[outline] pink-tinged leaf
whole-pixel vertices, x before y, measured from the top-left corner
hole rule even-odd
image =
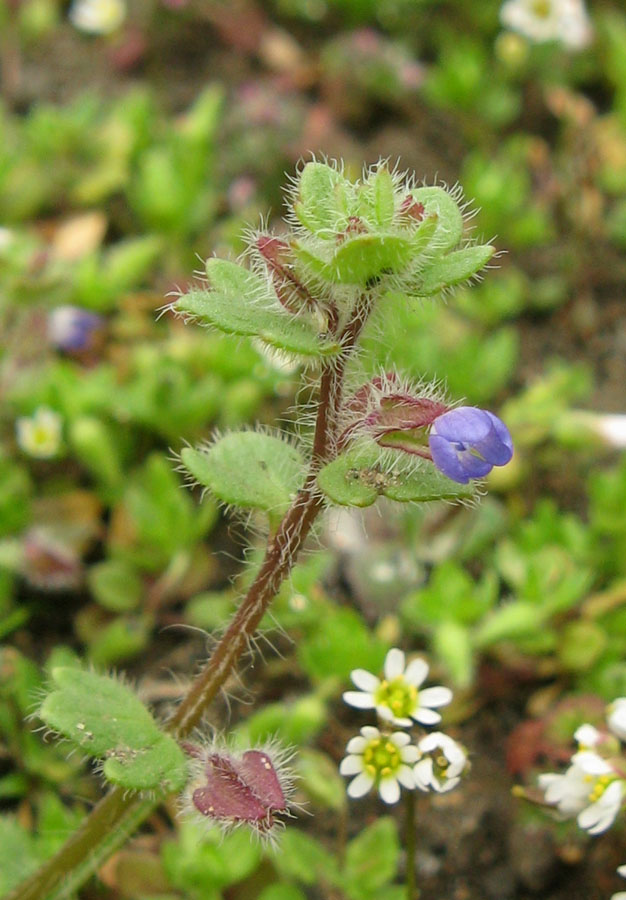
[[[285,797],[275,770],[267,754],[259,750],[249,750],[244,753],[241,763],[237,763],[238,771],[243,780],[256,795],[268,811],[284,811],[287,807]]]

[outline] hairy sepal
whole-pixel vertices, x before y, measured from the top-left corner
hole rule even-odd
[[[215,496],[225,504],[245,509],[258,509],[278,516],[287,510],[302,482],[305,463],[298,449],[287,441],[277,436],[261,432],[240,431],[227,433],[205,448],[184,448],[181,453],[182,463],[196,481],[210,489]]]
[[[104,760],[102,771],[107,780],[131,790],[170,791],[182,789],[187,779],[187,762],[182,751],[174,739],[162,732],[152,715],[130,688],[114,677],[103,675],[73,667],[57,667],[52,672],[53,688],[43,701],[38,714],[48,727],[64,737],[89,756]]]
[[[430,462],[416,458],[409,459],[406,454],[381,449],[375,442],[363,442],[340,455],[337,459],[323,467],[318,474],[318,486],[332,503],[345,506],[366,507],[372,505],[380,495],[399,502],[427,502],[437,500],[466,501],[475,496],[475,489],[472,484],[460,485],[438,472]]]
[[[429,296],[435,294],[448,287],[452,287],[467,281],[478,273],[489,261],[495,253],[495,248],[491,245],[471,245],[462,249],[451,252],[439,258],[420,273],[420,284],[419,293],[424,296]]]
[[[298,192],[293,205],[294,214],[303,226],[314,234],[327,238],[337,233],[339,222],[347,220],[352,186],[337,169],[323,163],[313,161],[306,164],[300,173],[298,180]]]

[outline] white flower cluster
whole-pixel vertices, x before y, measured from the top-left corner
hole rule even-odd
[[[589,724],[583,724],[574,734],[579,748],[573,755],[569,766],[564,774],[549,773],[539,776],[539,784],[545,792],[545,800],[556,807],[565,818],[576,817],[578,826],[592,835],[597,835],[607,830],[613,823],[622,807],[626,792],[626,761],[617,751],[619,746],[613,737]],[[607,723],[611,733],[626,742],[626,697],[621,697],[610,704],[607,711]]]
[[[532,42],[541,43],[551,41],[556,41],[573,50],[583,49],[590,43],[593,35],[592,27],[583,0],[506,0],[500,10],[500,20],[504,26],[521,34]]]
[[[447,688],[439,686],[422,689],[430,668],[423,659],[417,658],[407,664],[402,650],[394,648],[387,653],[382,679],[363,669],[353,670],[351,680],[359,690],[343,693],[345,703],[360,709],[375,709],[380,721],[380,727],[364,726],[358,735],[348,742],[345,756],[340,767],[341,775],[354,776],[347,789],[348,795],[354,798],[363,796],[373,788],[377,789],[384,802],[391,804],[399,802],[401,785],[410,791],[417,788],[423,791],[447,792],[458,784],[468,764],[466,750],[450,737],[440,732],[426,734],[414,744],[407,732],[391,730],[392,726],[408,728],[415,724],[434,725],[441,721],[441,716],[436,710],[452,701],[452,692]]]

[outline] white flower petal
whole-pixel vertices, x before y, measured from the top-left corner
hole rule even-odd
[[[403,762],[411,764],[415,763],[420,758],[420,754],[418,748],[413,745],[410,745],[403,748],[400,755]]]
[[[611,900],[626,900],[626,892],[619,892],[617,893],[612,895],[610,899]]]
[[[397,779],[393,776],[381,780],[379,786],[379,793],[384,802],[388,804],[396,804],[400,798],[400,787]]]
[[[412,770],[409,766],[401,765],[396,774],[397,779],[403,787],[411,790],[415,788],[415,779]]]
[[[347,792],[350,797],[357,798],[364,796],[371,788],[374,783],[374,778],[367,773],[363,772],[350,782],[347,789]]]
[[[438,724],[441,720],[441,715],[430,708],[425,708],[419,707],[412,715],[413,719],[425,725],[429,725]]]
[[[380,685],[380,679],[366,670],[362,669],[356,669],[351,672],[350,678],[353,682],[360,690],[371,693],[377,689]]]
[[[587,723],[579,727],[574,734],[574,739],[580,744],[588,748],[597,745],[601,739],[601,734],[595,727]]]
[[[444,783],[440,783],[439,792],[446,792],[451,790],[457,786],[461,781],[460,777],[454,777],[450,778],[447,778]]]
[[[352,754],[357,753],[363,753],[366,748],[368,744],[367,739],[360,735],[352,738],[348,743],[346,747],[346,752]]]
[[[359,774],[364,771],[364,761],[362,756],[351,755],[346,757],[341,761],[339,769],[340,774],[346,776]]]
[[[395,726],[409,728],[414,724],[412,719],[407,718],[403,717],[396,717],[390,713],[388,718],[386,715],[382,715],[381,717]],[[382,707],[377,707],[377,711],[380,717],[381,713],[380,710],[385,709],[388,711],[388,708]]]
[[[424,791],[428,791],[433,780],[433,764],[431,758],[426,758],[419,761],[413,768],[413,772],[417,787]]]
[[[609,774],[613,772],[611,765],[605,760],[592,751],[581,751],[573,755],[572,762],[583,770],[584,773],[592,775],[600,775]]]
[[[390,735],[390,739],[395,746],[399,749],[404,747],[409,744],[411,739],[409,735],[404,732],[395,732]]]
[[[378,728],[372,726],[366,725],[361,728],[361,735],[367,739],[368,741],[380,738],[381,734]]]
[[[393,648],[387,653],[384,665],[384,672],[386,680],[392,680],[400,675],[404,672],[405,664],[405,655],[401,649]]]
[[[370,709],[375,708],[376,704],[372,695],[364,692],[356,691],[343,692],[343,699],[345,703],[354,707],[362,709]]]
[[[451,690],[442,686],[436,686],[419,691],[419,702],[420,706],[433,707],[440,707],[448,704],[451,702],[453,695]]]
[[[623,864],[618,867],[616,871],[621,876],[626,878],[626,864]]]
[[[425,660],[420,658],[416,658],[409,663],[404,675],[406,681],[418,688],[422,684],[428,675],[429,667]]]

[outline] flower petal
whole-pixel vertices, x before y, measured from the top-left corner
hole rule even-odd
[[[340,774],[346,776],[359,774],[364,771],[364,761],[362,756],[353,755],[349,755],[341,761],[339,769]]]
[[[422,724],[429,725],[438,724],[441,720],[440,714],[429,708],[425,708],[419,707],[412,715],[413,719],[414,719]]]
[[[409,735],[404,732],[395,732],[390,735],[390,740],[399,750],[409,744],[411,739]]]
[[[452,480],[458,483],[467,484],[470,478],[459,460],[455,447],[446,439],[436,434],[431,433],[429,437],[429,446],[434,465],[445,475]]]
[[[428,675],[429,667],[426,661],[421,658],[415,658],[409,662],[409,663],[404,674],[406,681],[418,688],[422,684]]]
[[[419,700],[420,706],[432,707],[440,707],[449,704],[453,697],[452,691],[448,688],[441,686],[430,687],[419,692]]]
[[[384,672],[386,680],[392,680],[402,674],[403,674],[405,666],[405,655],[399,648],[391,648],[386,656],[384,666]]]
[[[350,678],[356,686],[356,687],[363,691],[372,693],[380,686],[380,679],[366,670],[362,669],[356,669],[351,672]]]
[[[416,785],[414,776],[412,770],[409,766],[401,765],[396,773],[396,777],[402,786],[410,790],[414,789]]]
[[[371,788],[374,783],[374,778],[367,773],[363,772],[350,782],[347,788],[347,792],[350,797],[357,798],[364,796]]]
[[[433,764],[431,758],[423,758],[413,767],[413,772],[416,784],[418,788],[424,791],[428,791],[433,780]]]
[[[349,691],[342,694],[344,702],[356,708],[365,709],[370,709],[375,708],[376,702],[371,694],[359,691]]]
[[[368,742],[366,738],[360,735],[351,738],[346,747],[346,752],[350,754],[356,754],[363,753],[367,746]]]
[[[368,741],[376,739],[381,736],[379,729],[374,726],[365,725],[360,729],[361,735],[367,739]]]
[[[396,804],[400,798],[400,787],[398,781],[395,777],[390,777],[388,778],[382,779],[379,785],[379,793],[384,802],[388,804]]]

